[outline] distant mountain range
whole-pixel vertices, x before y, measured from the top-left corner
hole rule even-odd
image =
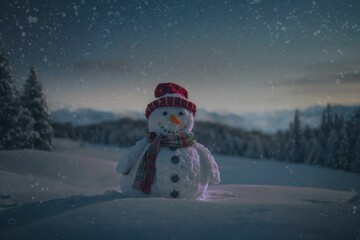
[[[248,130],[256,130],[269,133],[273,133],[280,129],[283,130],[288,128],[291,121],[293,121],[294,115],[294,111],[290,110],[286,110],[260,113],[246,113],[242,115],[238,115],[233,113],[224,113],[210,112],[204,109],[198,109],[196,116],[196,121],[206,121],[224,124],[227,125]],[[86,125],[104,122],[115,121],[120,118],[145,119],[143,112],[128,110],[117,113],[85,108],[74,110],[63,108],[52,113],[53,121],[60,123],[71,123],[75,126]],[[312,127],[317,127],[321,121],[321,115],[324,107],[320,106],[314,106],[299,111],[302,124]],[[345,119],[349,119],[354,111],[360,108],[360,106],[354,106],[334,105],[332,108],[333,112],[339,115],[343,115]]]
[[[75,126],[88,125],[102,122],[111,121],[115,121],[120,118],[115,113],[98,110],[86,108],[82,108],[74,110],[66,109],[68,108],[64,108],[59,110],[52,112],[52,117],[54,122],[61,123],[71,123]]]

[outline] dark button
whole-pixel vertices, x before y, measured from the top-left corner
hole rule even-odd
[[[150,132],[148,136],[149,140],[153,141],[155,139],[157,135],[155,132]]]
[[[170,194],[172,198],[177,198],[179,196],[179,192],[175,190],[173,190]]]
[[[173,174],[171,177],[171,181],[175,183],[179,181],[179,176],[177,174]]]
[[[172,156],[171,158],[171,162],[175,164],[179,163],[179,159],[180,160],[178,156]]]
[[[168,147],[172,150],[176,150],[178,148],[176,146],[175,146]]]

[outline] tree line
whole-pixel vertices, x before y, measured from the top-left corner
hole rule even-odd
[[[274,137],[273,142],[276,144],[273,153],[273,158],[293,162],[302,162],[319,166],[323,166],[355,172],[360,172],[360,109],[357,109],[349,120],[344,120],[343,116],[333,113],[330,104],[323,110],[321,123],[318,128],[312,129],[307,126],[303,126],[299,117],[299,111],[295,111],[294,120],[290,125],[288,131],[282,132],[278,132]]]
[[[352,118],[346,121],[343,117],[332,113],[331,105],[328,105],[322,114],[322,120],[319,128],[310,128],[300,122],[299,111],[295,111],[294,118],[287,131],[279,131],[274,134],[267,134],[256,131],[248,131],[216,123],[208,122],[196,122],[193,131],[197,140],[201,143],[208,147],[215,153],[240,156],[256,159],[261,159],[266,158],[297,163],[304,163],[355,172],[360,172],[360,111],[354,112]],[[54,123],[55,137],[68,138],[88,142],[110,144],[122,146],[132,146],[137,141],[144,137],[147,127],[147,122],[142,120],[135,120],[123,118],[115,122],[107,122],[83,126],[73,126],[69,123],[65,124]]]
[[[51,140],[53,134],[53,130],[51,122],[51,117],[42,88],[41,82],[39,81],[38,74],[35,67],[31,67],[26,81],[23,87],[23,91],[18,90],[12,75],[12,70],[9,64],[9,59],[8,55],[4,50],[3,44],[0,40],[0,150],[15,149],[33,149],[50,150],[53,148]]]

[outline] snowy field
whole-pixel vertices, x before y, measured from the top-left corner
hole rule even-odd
[[[222,179],[221,185],[210,186],[207,199],[203,201],[193,201],[181,199],[135,199],[123,198],[120,193],[112,192],[103,193],[108,190],[119,190],[118,178],[114,169],[117,161],[126,149],[96,145],[90,145],[60,140],[56,140],[57,149],[53,152],[47,152],[32,150],[0,151],[0,239],[360,239],[360,198],[357,194],[360,190],[360,175],[336,170],[265,160],[256,161],[249,159],[225,156],[215,156],[220,168]]]

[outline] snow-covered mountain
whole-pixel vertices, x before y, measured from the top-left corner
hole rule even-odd
[[[203,109],[199,109],[197,117],[197,120],[216,122],[235,127],[242,128],[248,130],[258,130],[263,132],[272,133],[278,130],[283,130],[288,128],[294,117],[294,110],[290,110],[272,111],[260,113],[245,113],[240,116],[232,113],[225,114],[221,114],[214,112],[209,112]],[[316,127],[320,125],[322,113],[325,107],[321,106],[314,106],[312,107],[300,110],[300,118],[303,126],[307,125],[311,127]],[[360,108],[360,106],[353,106],[335,105],[330,108],[332,108],[332,112],[347,119],[351,118],[353,112]]]
[[[71,109],[63,108],[52,112],[52,117],[54,122],[59,123],[71,123],[75,126],[78,126],[94,124],[104,122],[116,121],[120,118],[124,118],[141,119],[145,119],[144,114],[138,111],[130,110],[124,110],[117,113],[108,111],[99,110],[88,108]]]
[[[75,126],[83,125],[87,125],[97,123],[108,121],[116,121],[119,117],[114,114],[115,113],[110,112],[92,109],[86,108],[82,108],[74,110],[73,110],[65,108],[52,112],[52,117],[54,122],[61,123],[71,123]]]
[[[269,133],[273,133],[280,129],[287,129],[294,116],[294,110],[286,110],[258,113],[246,113],[239,115],[232,113],[221,113],[208,111],[204,109],[198,109],[196,116],[196,121],[206,121],[228,125],[233,127],[242,128],[248,130],[256,130]],[[123,116],[137,120],[142,119],[146,120],[142,112],[131,110],[124,110],[117,113],[92,109],[83,108],[74,110],[63,108],[52,113],[54,122],[63,123],[69,122],[76,126],[82,125],[86,125],[108,121],[115,121]],[[300,110],[300,116],[303,125],[308,125],[311,127],[316,127],[320,124],[322,112],[325,108],[322,106],[315,106]],[[334,105],[332,108],[333,112],[339,115],[343,115],[345,119],[349,119],[354,111],[360,108],[360,106],[352,106]]]

